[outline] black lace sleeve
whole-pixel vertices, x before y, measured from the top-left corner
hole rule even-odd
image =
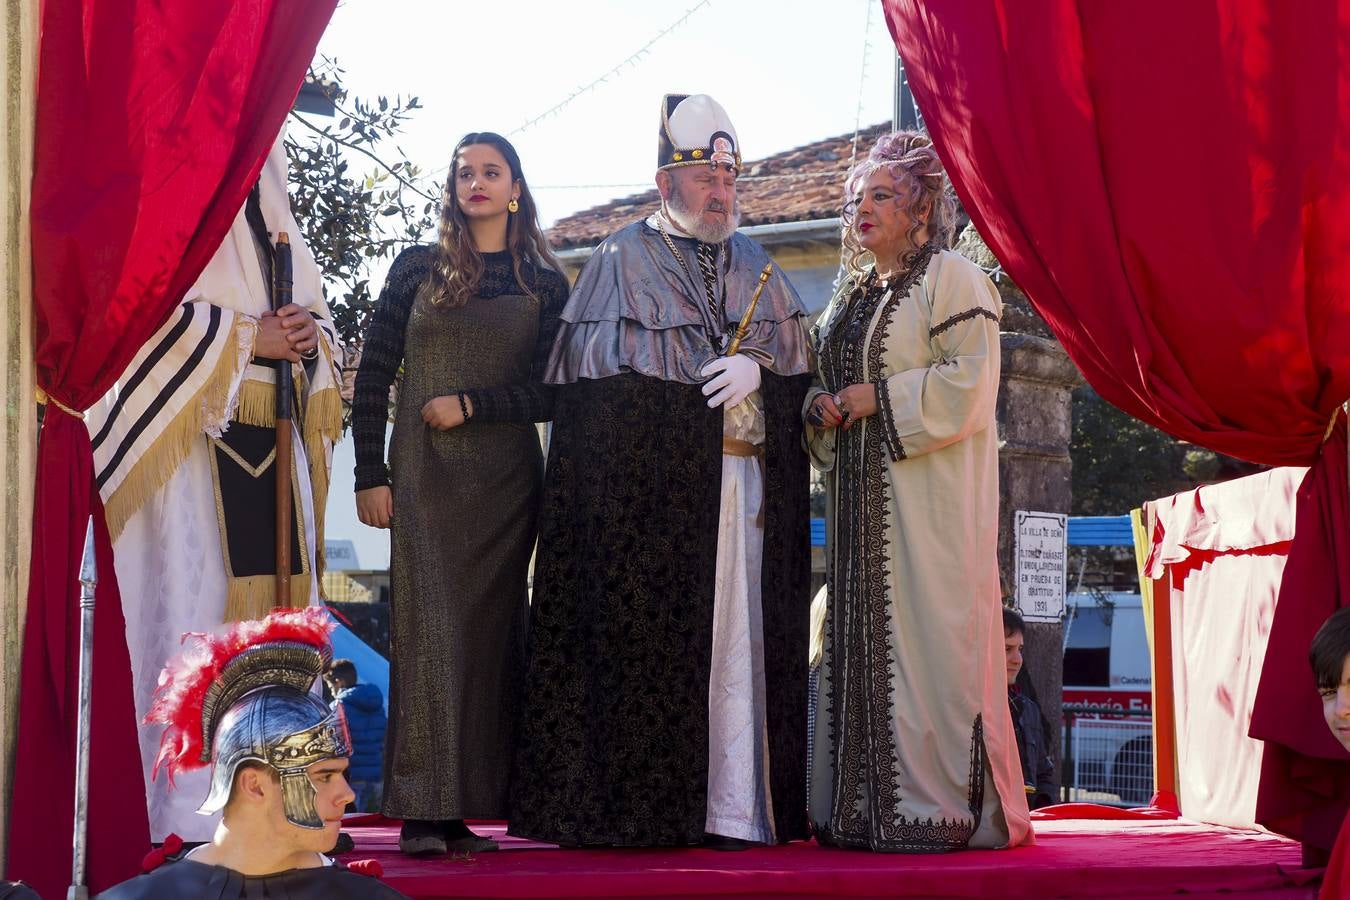
[[[403,360],[406,326],[418,288],[426,276],[429,259],[428,248],[419,246],[406,249],[394,261],[369,323],[362,348],[362,354],[354,385],[352,408],[352,429],[356,461],[354,488],[358,491],[390,484],[385,459],[385,438],[390,388]]]
[[[540,320],[529,382],[468,391],[464,393],[473,405],[472,423],[509,422],[526,423],[550,421],[553,416],[555,387],[542,382],[551,351],[560,326],[559,317],[568,297],[567,280],[548,269],[538,277],[535,288],[541,299]]]

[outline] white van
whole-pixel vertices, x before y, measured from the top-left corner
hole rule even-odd
[[[1136,593],[1068,593],[1064,623],[1063,702],[1066,708],[1062,750],[1064,782],[1085,793],[1115,795],[1125,805],[1147,804],[1153,794],[1151,705],[1152,701],[1151,667],[1141,597]],[[1107,797],[1089,798],[1111,802]]]

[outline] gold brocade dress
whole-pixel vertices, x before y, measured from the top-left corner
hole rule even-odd
[[[528,296],[515,280],[509,253],[484,254],[487,269],[478,294],[462,306],[435,305],[414,298],[430,254],[395,263],[381,306],[408,309],[400,353],[384,352],[384,369],[403,365],[390,446],[389,475],[392,485],[389,728],[386,741],[383,812],[392,817],[423,820],[506,817],[509,765],[514,749],[529,608],[527,578],[536,535],[543,462],[535,421],[551,417],[551,392],[537,379],[566,291],[562,278],[549,271],[539,276],[537,297]],[[430,399],[463,391],[471,400],[475,412],[469,423],[444,431],[429,427],[420,413]],[[358,488],[362,487],[362,441],[372,429],[357,422]]]

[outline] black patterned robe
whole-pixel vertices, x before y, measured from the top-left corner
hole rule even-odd
[[[655,232],[640,222],[602,244],[580,278],[564,314],[550,379],[558,382],[536,561],[524,711],[512,790],[510,834],[569,845],[676,846],[698,843],[704,835],[708,773],[708,700],[722,464],[723,415],[687,376],[714,355],[706,343],[702,298]],[[802,447],[800,407],[809,383],[801,307],[780,271],[761,300],[746,348],[761,362],[765,424],[766,507],[761,586],[769,774],[775,837],[782,841],[806,837],[805,734],[809,567],[808,463]],[[725,250],[726,324],[739,318],[767,255],[749,240],[736,235]],[[591,353],[599,335],[608,341],[601,353]]]

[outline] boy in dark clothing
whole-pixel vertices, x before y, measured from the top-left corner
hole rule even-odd
[[[1025,622],[1015,610],[1005,607],[1003,611],[1005,642],[1005,657],[1010,710],[1017,742],[1029,807],[1034,810],[1055,803],[1053,769],[1039,707],[1036,701],[1016,687],[1016,681],[1023,664],[1023,649],[1025,642]]]
[[[357,671],[351,660],[339,659],[332,662],[325,676],[330,691],[333,695],[333,709],[341,706],[349,728],[352,748],[348,781],[356,795],[355,810],[369,812],[378,811],[383,782],[383,752],[387,720],[381,691],[373,684],[357,682]]]

